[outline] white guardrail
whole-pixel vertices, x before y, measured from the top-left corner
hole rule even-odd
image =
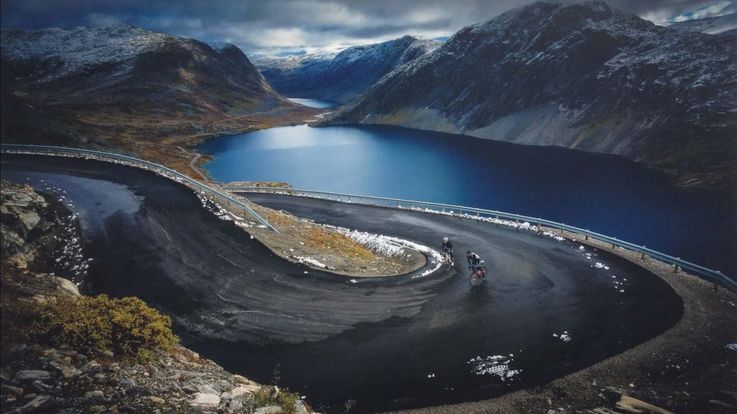
[[[244,187],[229,187],[228,191],[279,193],[297,196],[309,197],[358,204],[402,209],[419,210],[433,213],[448,214],[470,218],[491,218],[511,220],[519,222],[527,222],[531,225],[536,225],[583,235],[587,241],[589,238],[610,244],[614,247],[618,247],[641,253],[641,260],[648,256],[673,266],[673,271],[677,273],[682,269],[703,277],[713,282],[718,282],[737,292],[737,281],[719,271],[710,269],[705,267],[652,249],[588,230],[544,219],[479,208],[431,202],[382,197],[297,189],[273,187]]]
[[[53,146],[8,144],[1,144],[0,151],[4,154],[17,154],[59,156],[92,159],[123,164],[148,170],[186,185],[194,190],[204,193],[216,199],[220,199],[230,206],[234,206],[241,209],[262,225],[274,231],[278,231],[265,219],[248,206],[232,196],[191,178],[172,169],[159,164],[129,156],[93,150]]]
[[[673,271],[677,272],[682,269],[696,274],[714,282],[719,282],[737,292],[737,281],[718,271],[642,246],[584,229],[544,219],[478,208],[440,203],[382,197],[297,189],[272,187],[245,187],[229,187],[228,191],[280,193],[292,195],[391,208],[419,210],[471,218],[492,218],[518,221],[583,235],[587,240],[590,238],[622,248],[641,253],[641,258],[651,257],[673,266]],[[261,224],[273,230],[277,231],[269,222],[242,202],[227,194],[162,165],[129,156],[85,149],[51,146],[11,144],[1,144],[0,149],[1,153],[81,157],[124,164],[149,170],[187,185],[194,189],[224,200],[229,204],[237,206],[253,217]]]

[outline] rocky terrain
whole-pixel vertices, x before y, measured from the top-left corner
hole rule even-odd
[[[286,96],[310,98],[342,104],[351,101],[392,70],[425,54],[439,47],[443,43],[435,41],[419,39],[412,36],[405,36],[401,38],[381,43],[348,48],[334,56],[311,56],[276,59],[262,59],[255,62],[261,72],[277,91]]]
[[[179,345],[168,350],[158,349],[145,362],[117,354],[105,349],[85,353],[67,344],[59,343],[54,345],[30,341],[26,334],[25,317],[40,324],[44,316],[26,312],[18,316],[18,309],[37,310],[63,299],[74,301],[83,299],[75,283],[58,275],[74,276],[75,272],[54,260],[46,260],[71,245],[76,253],[72,257],[83,256],[83,247],[73,239],[81,238],[76,217],[65,208],[63,202],[50,195],[37,193],[31,187],[2,181],[2,262],[0,303],[2,311],[2,359],[0,366],[1,395],[0,404],[3,412],[18,414],[40,412],[91,413],[98,412],[207,412],[230,413],[306,413],[310,412],[297,395],[281,390],[275,386],[263,386],[238,375],[231,374],[213,362]],[[91,314],[80,317],[94,319],[104,316]],[[88,338],[90,344],[96,339]]]
[[[313,111],[289,102],[273,90],[245,55],[235,46],[227,44],[214,47],[192,39],[185,39],[124,25],[115,25],[94,28],[46,29],[31,31],[6,30],[2,31],[2,138],[4,142],[46,143],[71,146],[91,146],[130,151],[149,158],[184,163],[184,160],[171,160],[180,155],[175,145],[189,144],[189,140],[226,132],[246,131],[299,120],[310,115]]]
[[[333,116],[329,124],[386,124],[455,133],[522,144],[559,146],[587,151],[620,155],[649,165],[676,176],[680,185],[725,187],[733,184],[737,178],[737,40],[732,32],[715,35],[669,29],[612,9],[603,2],[572,3],[545,1],[507,12],[489,21],[461,29],[439,48],[396,69],[367,91],[365,95]]]
[[[35,345],[18,344],[7,351],[11,363],[3,364],[2,389],[2,412],[13,413],[46,412],[114,413],[119,412],[196,412],[259,413],[308,412],[303,403],[293,397],[293,405],[290,410],[274,404],[263,405],[273,394],[282,392],[276,387],[264,387],[241,376],[228,373],[216,364],[183,347],[176,348],[174,352],[159,353],[152,363],[142,364],[121,360],[110,355],[92,358],[71,349],[42,347]]]

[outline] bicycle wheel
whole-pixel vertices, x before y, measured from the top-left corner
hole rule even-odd
[[[469,277],[469,283],[471,287],[476,287],[480,285],[483,281],[483,279],[476,273],[478,272],[472,272],[470,276]]]

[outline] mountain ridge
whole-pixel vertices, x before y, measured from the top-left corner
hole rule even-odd
[[[736,182],[737,149],[733,138],[737,135],[737,83],[737,49],[728,37],[676,31],[655,25],[638,17],[613,10],[603,2],[568,3],[544,1],[507,12],[491,20],[461,29],[439,48],[396,69],[374,85],[361,97],[328,119],[323,124],[385,124],[454,133],[529,145],[550,145],[625,156],[676,176],[683,186],[721,186]]]
[[[441,42],[421,39],[407,35],[400,38],[380,43],[350,47],[334,55],[311,56],[276,59],[263,59],[255,63],[262,73],[277,91],[287,96],[299,98],[310,98],[339,103],[345,103],[351,101],[393,69],[414,59],[440,46]]]
[[[125,25],[71,29],[2,30],[2,120],[1,135],[4,142],[47,143],[128,151],[150,159],[190,169],[179,145],[188,146],[208,136],[246,131],[301,121],[317,112],[295,104],[275,92],[243,52],[232,44],[211,46],[198,40],[183,38]]]

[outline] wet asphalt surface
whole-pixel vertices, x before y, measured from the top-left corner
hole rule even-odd
[[[454,269],[442,270],[422,278],[412,278],[426,269],[405,276],[351,282],[345,277],[324,273],[282,260],[230,222],[217,219],[188,188],[144,171],[99,162],[57,158],[3,155],[2,177],[42,187],[63,188],[80,215],[87,255],[93,258],[88,291],[118,296],[137,295],[171,316],[183,343],[231,370],[263,383],[278,378],[278,383],[306,395],[315,408],[342,413],[347,403],[357,412],[416,407],[488,398],[565,375],[641,343],[675,324],[682,314],[682,302],[661,279],[622,259],[578,244],[492,224],[425,213],[355,205],[279,195],[248,194],[253,201],[325,223],[399,237],[438,248],[443,235],[453,239],[457,255],[470,248],[485,258],[490,275],[482,287],[470,289],[461,259]]]

